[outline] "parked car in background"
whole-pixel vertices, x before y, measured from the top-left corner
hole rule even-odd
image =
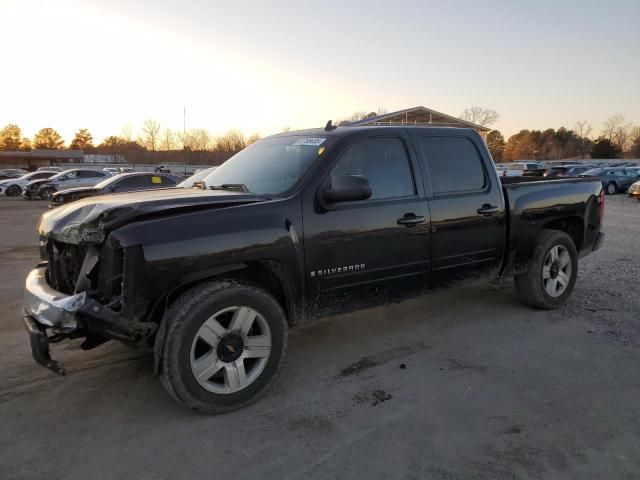
[[[544,171],[544,166],[541,162],[527,161],[516,161],[518,162],[509,163],[506,169],[502,173],[503,176],[511,177],[512,176],[542,176]]]
[[[631,185],[639,179],[639,173],[630,168],[617,167],[619,168],[598,168],[587,171],[580,175],[580,177],[594,177],[599,178],[608,196],[621,192],[626,192]]]
[[[640,181],[637,181],[630,186],[628,192],[629,197],[634,198],[640,201]]]
[[[51,194],[50,207],[56,207],[83,198],[114,193],[118,193],[152,189],[157,188],[169,188],[174,187],[184,179],[176,175],[153,173],[138,172],[136,173],[128,173],[116,175],[106,179],[92,187],[86,187],[72,188]]]
[[[112,175],[116,175],[120,173],[121,173],[119,168],[113,167],[106,167],[102,169],[102,170]]]
[[[214,171],[218,167],[211,167],[209,168],[203,169],[196,172],[195,174],[178,184],[177,187],[182,188],[190,188],[195,186],[203,188],[205,187],[204,180],[208,175]]]
[[[545,171],[543,175],[545,177],[576,177],[581,174],[594,168],[592,166],[578,165],[563,165],[561,166],[554,166]]]
[[[28,173],[30,173],[29,172],[23,169],[0,169],[0,180],[16,178],[20,177]]]
[[[80,169],[71,169],[59,173],[45,180],[36,180],[28,183],[22,195],[27,199],[39,198],[48,199],[54,192],[79,187],[93,186],[110,176],[108,173],[100,170]]]
[[[44,180],[56,175],[56,172],[44,171],[35,171],[19,177],[0,181],[0,194],[3,194],[7,196],[17,196],[21,194],[29,182],[36,180]]]
[[[55,172],[57,173],[65,171],[60,167],[50,166],[46,166],[44,167],[40,167],[36,170],[39,172]]]

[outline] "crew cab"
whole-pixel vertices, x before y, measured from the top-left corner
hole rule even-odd
[[[79,200],[44,213],[38,224],[42,262],[31,271],[26,280],[24,320],[35,361],[56,372],[64,371],[49,353],[49,343],[83,336],[82,349],[90,349],[110,339],[154,346],[156,372],[167,391],[182,404],[199,411],[216,414],[238,408],[260,397],[276,375],[285,357],[288,329],[327,314],[336,304],[351,309],[364,308],[367,295],[383,302],[398,300],[414,287],[416,292],[472,277],[485,278],[489,275],[515,278],[516,295],[524,304],[541,309],[556,309],[570,297],[578,275],[578,258],[599,249],[603,239],[604,196],[601,181],[592,179],[533,180],[499,177],[483,139],[474,130],[438,127],[334,127],[329,123],[325,128],[279,134],[254,143],[205,177],[203,189],[179,188],[130,193],[117,193]]]

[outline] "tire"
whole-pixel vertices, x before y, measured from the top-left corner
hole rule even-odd
[[[576,247],[571,237],[564,232],[553,230],[542,230],[535,242],[536,246],[527,266],[527,272],[515,276],[515,285],[517,296],[523,304],[533,307],[546,310],[556,309],[566,301],[573,291],[578,273],[578,259]]]
[[[162,334],[155,340],[164,344],[155,346],[156,361],[160,368],[160,380],[167,391],[179,402],[189,408],[202,413],[217,414],[228,412],[248,405],[263,395],[281,369],[286,354],[288,327],[284,312],[278,302],[268,293],[257,286],[232,280],[205,281],[184,293],[171,305],[164,318],[166,332],[162,341]]]
[[[56,191],[56,189],[52,187],[48,187],[41,189],[38,193],[38,194],[41,199],[48,200],[50,199],[52,194]]]
[[[22,190],[20,186],[15,184],[10,186],[6,189],[5,194],[8,196],[17,196],[21,194]]]
[[[616,194],[618,190],[616,185],[615,182],[609,182],[606,187],[605,190],[606,194],[608,195],[612,195]]]

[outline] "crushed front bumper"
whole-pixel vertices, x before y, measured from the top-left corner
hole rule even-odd
[[[86,292],[74,295],[65,295],[51,288],[46,282],[46,265],[39,265],[28,274],[26,281],[24,297],[24,324],[28,334],[30,350],[35,361],[39,364],[59,374],[64,374],[64,369],[59,367],[56,361],[51,358],[49,351],[50,339],[45,331],[51,327],[56,334],[63,334],[73,332],[78,326],[76,315],[78,310],[86,303]]]
[[[71,295],[62,293],[50,287],[47,281],[47,263],[39,265],[30,272],[27,277],[24,296],[24,322],[29,338],[29,342],[32,354],[37,363],[59,374],[64,374],[64,370],[50,356],[49,345],[67,338],[87,337],[80,348],[88,350],[110,339],[114,339],[136,344],[151,337],[157,329],[157,324],[152,322],[142,322],[124,317],[119,313],[87,296],[85,292]],[[51,335],[47,335],[47,330],[51,330]]]
[[[60,332],[73,330],[77,328],[77,312],[86,302],[86,293],[84,292],[74,295],[66,295],[51,288],[48,284],[46,278],[47,265],[39,265],[28,274],[26,281],[24,297],[24,307],[27,313],[33,317],[41,324],[47,327],[52,327]]]

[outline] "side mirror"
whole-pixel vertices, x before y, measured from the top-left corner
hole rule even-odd
[[[365,200],[371,197],[371,188],[367,178],[360,175],[344,175],[333,178],[330,185],[322,189],[321,193],[323,200],[329,203],[333,203],[355,201]]]

